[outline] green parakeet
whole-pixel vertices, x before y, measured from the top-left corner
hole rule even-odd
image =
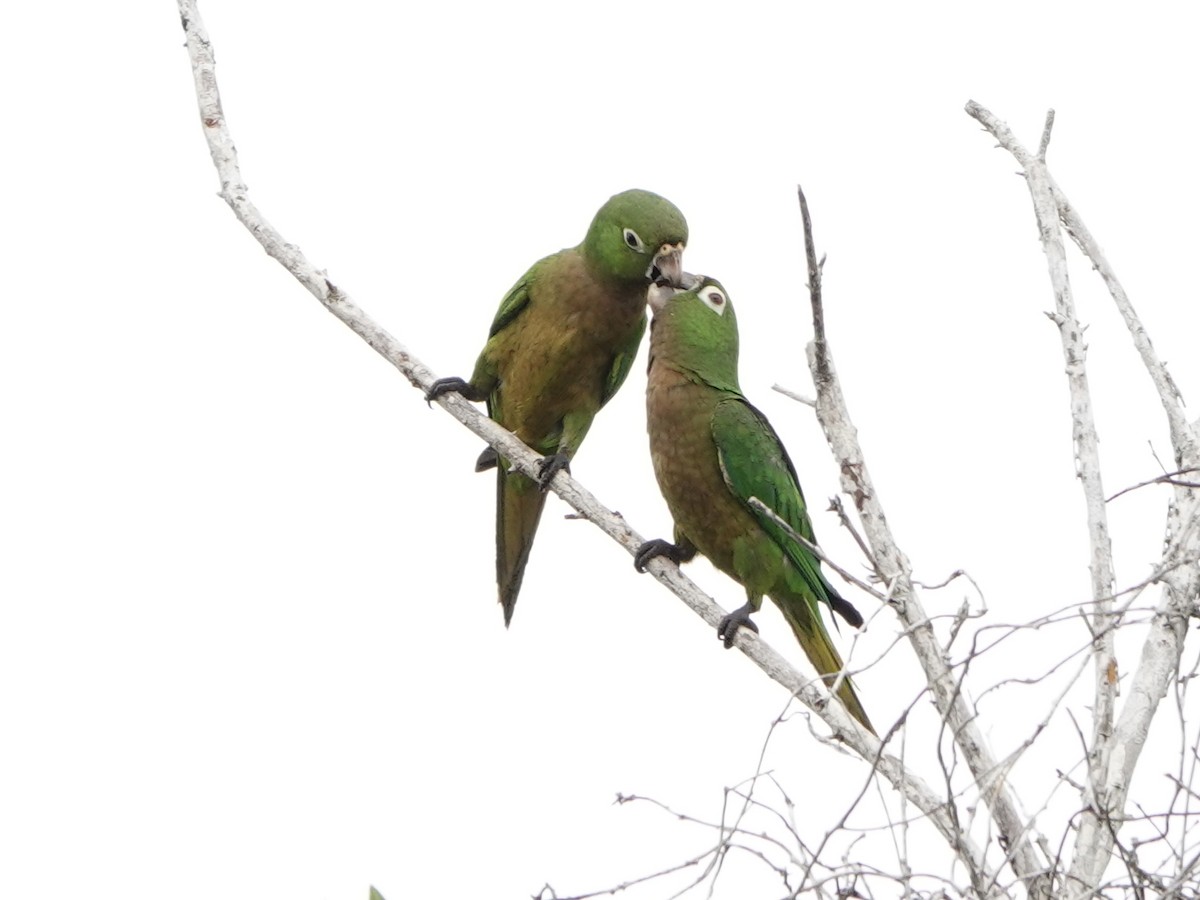
[[[742,395],[738,379],[738,334],[735,312],[722,285],[706,277],[694,289],[681,293],[666,285],[652,287],[648,298],[653,311],[647,396],[647,422],[654,471],[675,523],[675,544],[660,539],[643,543],[634,562],[639,572],[657,554],[683,563],[699,552],[746,588],[747,604],[723,618],[717,634],[729,648],[740,625],[758,631],[749,616],[760,608],[764,593],[779,606],[811,663],[830,685],[843,664],[821,620],[820,606],[823,602],[857,628],[863,618],[827,581],[814,554],[765,514],[748,505],[755,496],[796,532],[815,544],[814,533],[794,466],[767,418]],[[844,677],[837,693],[851,714],[867,728],[874,731],[849,679]]]
[[[487,401],[488,415],[543,455],[539,484],[514,471],[488,447],[478,459],[476,470],[497,467],[496,546],[497,584],[506,626],[510,623],[550,481],[573,458],[599,410],[625,381],[645,330],[647,288],[655,281],[679,282],[688,233],[685,218],[673,204],[652,192],[634,189],[614,195],[597,211],[581,244],[538,260],[504,296],[469,381],[458,378],[440,378],[428,389],[427,400],[452,390],[473,401]]]

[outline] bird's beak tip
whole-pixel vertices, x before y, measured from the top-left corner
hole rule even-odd
[[[653,283],[657,283],[664,279],[670,284],[676,287],[680,286],[680,277],[682,273],[682,256],[685,244],[681,242],[674,244],[663,244],[657,252],[651,265],[647,271],[647,278]]]

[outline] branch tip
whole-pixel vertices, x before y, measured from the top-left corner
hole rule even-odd
[[[1052,107],[1047,112],[1040,144],[1038,152],[1038,159],[1044,162],[1051,137],[1051,133],[1055,118],[1055,112]]]

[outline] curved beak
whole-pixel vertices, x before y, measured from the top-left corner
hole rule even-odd
[[[662,310],[671,299],[677,294],[693,290],[699,287],[705,280],[705,276],[689,273],[681,270],[676,284],[671,283],[665,276],[661,276],[648,288],[647,297],[647,302],[653,312],[657,313]]]
[[[685,246],[683,241],[674,244],[664,243],[656,254],[646,274],[648,280],[656,283],[665,279],[670,284],[677,287],[681,287],[682,265],[682,256]]]
[[[647,294],[647,302],[653,312],[658,313],[664,308],[669,300],[677,293],[678,289],[674,287],[664,279],[660,279],[649,287]]]

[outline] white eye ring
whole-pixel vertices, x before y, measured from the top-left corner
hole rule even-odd
[[[645,246],[639,235],[632,228],[623,228],[623,237],[625,244],[634,250],[640,253],[644,252]]]
[[[720,288],[710,284],[700,288],[696,293],[703,303],[719,315],[723,315],[728,305],[727,297]]]

